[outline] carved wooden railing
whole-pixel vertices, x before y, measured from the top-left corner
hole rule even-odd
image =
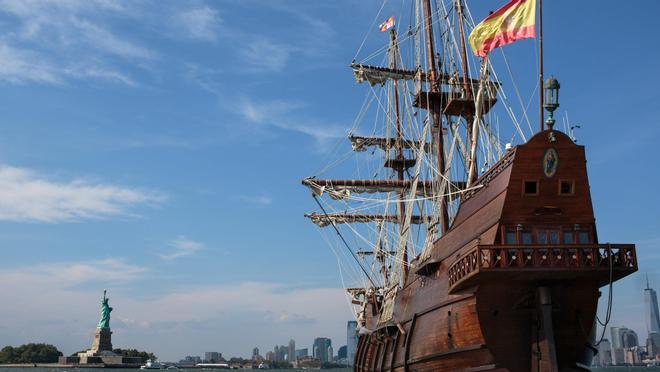
[[[450,267],[448,272],[450,289],[473,277],[482,272],[506,272],[531,271],[535,272],[568,271],[582,272],[587,271],[598,271],[606,273],[613,272],[612,276],[615,280],[637,270],[637,260],[634,244],[591,244],[589,245],[568,245],[564,246],[552,245],[480,245],[475,247],[470,251],[457,259]]]

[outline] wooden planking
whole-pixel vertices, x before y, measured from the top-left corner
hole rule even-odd
[[[530,344],[533,339],[533,316],[537,310],[535,300],[536,284],[532,282],[500,280],[482,284],[477,293],[477,308],[486,343],[500,366],[504,367],[513,372],[528,372],[532,362],[532,354]],[[597,282],[586,280],[557,282],[551,284],[553,303],[553,319],[558,359],[561,368],[574,366],[576,362],[586,361],[588,350],[585,346],[595,318],[598,297]],[[578,313],[582,326],[578,322]],[[506,343],[499,342],[506,338]]]
[[[446,353],[472,345],[478,345],[485,344],[477,316],[475,297],[467,299],[433,311],[417,317],[417,325],[410,341],[411,343],[409,359],[422,359],[427,356],[437,353]]]
[[[548,132],[541,132],[530,139],[526,144],[518,146],[513,168],[505,207],[503,211],[502,222],[512,224],[520,223],[524,225],[540,224],[594,224],[594,218],[586,167],[586,160],[583,147],[575,145],[567,136],[559,132],[553,132],[557,142],[549,142],[548,137]],[[559,160],[556,174],[548,179],[543,173],[542,160],[545,153],[548,148],[553,148],[558,152]],[[538,180],[539,196],[523,196],[523,180]],[[575,181],[574,196],[559,196],[559,183],[561,179]],[[536,215],[535,209],[548,206],[561,208],[561,215]]]
[[[512,167],[509,165],[492,180],[487,184],[484,185],[474,196],[462,203],[452,226],[452,230],[458,227],[467,219],[481,209],[500,194],[507,190]]]
[[[491,227],[499,222],[506,198],[506,192],[502,192],[493,199],[476,213],[469,217],[458,227],[449,231],[444,237],[434,243],[434,248],[430,255],[430,259],[437,260],[442,260],[457,253],[459,249],[467,245],[476,245],[478,240],[482,234],[486,233]],[[492,242],[481,241],[481,244],[492,244]]]

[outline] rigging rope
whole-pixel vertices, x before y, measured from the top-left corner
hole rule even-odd
[[[341,239],[347,249],[358,264],[361,269],[373,286],[376,287],[375,283],[369,274],[358,259],[357,257],[344,238],[339,230],[333,222],[332,225],[335,230],[337,234]],[[314,199],[323,212],[327,217],[328,215],[325,209],[319,201],[316,195],[312,194]]]

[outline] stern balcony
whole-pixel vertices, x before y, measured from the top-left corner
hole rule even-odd
[[[479,245],[457,258],[449,268],[449,292],[454,294],[485,281],[500,280],[543,281],[570,280],[582,278],[598,279],[600,287],[631,274],[637,270],[637,258],[634,244],[581,244],[579,245]]]

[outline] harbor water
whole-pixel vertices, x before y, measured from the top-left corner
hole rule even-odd
[[[24,372],[28,371],[35,372],[62,372],[66,371],[73,372],[97,372],[101,371],[110,372],[127,372],[140,371],[139,369],[135,369],[89,368],[54,368],[40,367],[34,368],[30,367],[24,368],[17,368],[11,367],[7,368],[0,365],[0,372]],[[592,372],[660,372],[660,367],[635,367],[621,366],[619,367],[597,368],[592,368]],[[186,372],[213,371],[221,371],[216,369],[180,369],[177,371]],[[348,372],[352,370],[344,368],[345,369],[325,369],[322,371],[333,372]],[[279,370],[282,371],[302,371],[302,369],[289,369],[287,370]],[[243,369],[239,371],[262,371],[264,370]]]

